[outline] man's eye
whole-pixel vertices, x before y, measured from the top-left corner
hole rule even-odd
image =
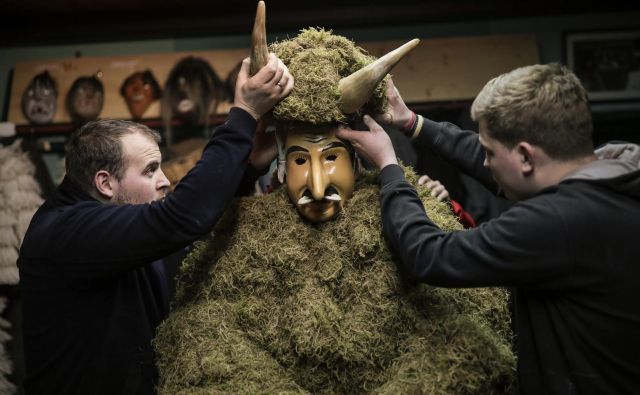
[[[143,174],[147,176],[152,177],[157,169],[158,169],[158,166],[151,166],[147,168],[146,168]]]
[[[336,154],[330,154],[326,156],[326,160],[329,161],[335,161],[337,159],[338,155]]]
[[[306,158],[301,157],[297,157],[296,159],[295,157],[295,163],[298,165],[304,165],[302,164],[306,163]]]

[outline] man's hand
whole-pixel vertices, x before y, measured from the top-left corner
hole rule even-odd
[[[341,126],[336,133],[337,137],[350,141],[356,151],[373,164],[380,170],[389,165],[398,163],[394,149],[390,139],[388,135],[379,124],[374,121],[370,116],[365,115],[363,119],[370,131],[355,131],[347,127]]]
[[[253,76],[249,78],[249,68],[250,62],[249,58],[244,59],[238,75],[236,84],[234,106],[241,108],[253,116],[256,120],[273,108],[273,106],[288,95],[293,88],[294,83],[294,79],[283,62],[270,52],[268,63]]]
[[[431,196],[436,198],[439,201],[447,201],[451,199],[449,193],[443,185],[437,180],[432,180],[428,175],[424,175],[419,178],[418,183],[420,185],[424,185],[431,190]]]
[[[388,108],[386,112],[376,116],[376,120],[384,124],[388,124],[394,126],[402,131],[404,131],[413,126],[409,124],[414,117],[413,112],[407,107],[390,77],[387,81],[387,87],[386,94],[388,101]]]
[[[268,133],[266,132],[267,122],[264,118],[261,118],[259,122],[253,138],[253,146],[249,158],[249,163],[257,170],[262,170],[269,166],[276,157],[278,153],[275,131]]]

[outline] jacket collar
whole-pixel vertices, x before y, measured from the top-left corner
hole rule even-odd
[[[57,206],[63,206],[73,204],[80,201],[98,201],[68,177],[66,175],[57,190],[54,196],[54,204]]]

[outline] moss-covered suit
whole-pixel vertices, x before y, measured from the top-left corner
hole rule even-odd
[[[282,188],[267,196],[241,198],[226,213],[216,227],[210,240],[199,243],[184,263],[172,314],[159,329],[155,343],[161,377],[160,393],[456,393],[504,393],[512,386],[515,361],[511,350],[506,291],[494,289],[451,290],[411,286],[402,281],[382,235],[375,173],[361,174],[353,196],[335,220],[312,226],[300,217]],[[301,53],[307,42],[338,43],[338,58],[353,59],[345,56],[349,41],[326,32],[309,29],[296,38],[271,47],[289,67],[297,81],[293,94],[276,108],[275,114],[284,114],[289,99],[295,101],[298,84],[306,78],[287,54],[297,45]],[[446,231],[463,231],[446,203],[436,202],[425,188],[419,188],[421,196],[431,217]],[[302,55],[316,58],[315,65],[324,62],[318,51]],[[417,177],[407,168],[408,177],[415,185]]]

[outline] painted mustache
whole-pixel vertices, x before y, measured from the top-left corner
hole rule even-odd
[[[326,190],[323,200],[333,201],[337,202],[342,200],[342,199],[335,188],[330,185]],[[299,205],[305,205],[315,201],[312,196],[311,192],[306,188],[302,196],[297,203]]]

